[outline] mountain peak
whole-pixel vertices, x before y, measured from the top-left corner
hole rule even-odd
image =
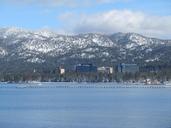
[[[42,30],[34,31],[34,33],[48,38],[50,37],[54,37],[58,35],[57,33],[51,30],[47,29],[40,29]]]
[[[1,31],[5,31],[7,33],[16,33],[20,32],[27,31],[27,30],[21,28],[13,27],[5,27],[0,29]]]

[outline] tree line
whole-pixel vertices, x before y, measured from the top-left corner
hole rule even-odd
[[[44,71],[45,70],[39,70],[35,71],[35,70],[23,72],[1,72],[0,75],[0,81],[3,82],[26,82],[31,81],[50,82],[121,82],[130,81],[134,82],[141,81],[148,79],[161,81],[162,82],[171,80],[171,69],[170,67],[168,68],[163,68],[162,70],[154,71],[142,71],[135,73],[121,73],[116,71],[115,70],[113,74],[104,73],[94,72],[81,73],[70,70],[66,71],[65,74],[59,74],[59,73],[56,69],[52,70],[48,70]]]

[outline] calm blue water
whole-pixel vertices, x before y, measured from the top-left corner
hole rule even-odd
[[[169,88],[152,89],[148,88],[93,88],[27,88],[21,89],[13,88],[0,88],[0,128],[171,128],[171,89]]]

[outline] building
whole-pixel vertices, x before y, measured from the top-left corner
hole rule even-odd
[[[117,68],[118,72],[123,73],[134,73],[139,72],[139,66],[136,64],[128,64],[122,63],[118,65]]]
[[[97,71],[100,73],[113,74],[113,67],[99,67],[98,66]]]
[[[62,67],[58,67],[57,70],[60,75],[66,74],[65,73],[65,69]]]
[[[97,67],[92,64],[78,64],[77,66],[76,64],[75,70],[76,72],[85,73],[93,72],[97,72]]]
[[[142,67],[141,66],[141,70],[139,71],[144,72],[157,72],[161,71],[162,67],[163,66],[155,66],[150,65]]]

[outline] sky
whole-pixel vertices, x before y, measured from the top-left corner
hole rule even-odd
[[[124,32],[122,33],[132,32],[142,34],[146,36],[155,37],[166,39],[171,39],[171,0],[0,0],[0,27],[14,27],[27,29],[32,30],[37,30],[44,29],[51,30],[55,31],[60,34],[70,34],[91,33],[112,34],[118,32]]]

